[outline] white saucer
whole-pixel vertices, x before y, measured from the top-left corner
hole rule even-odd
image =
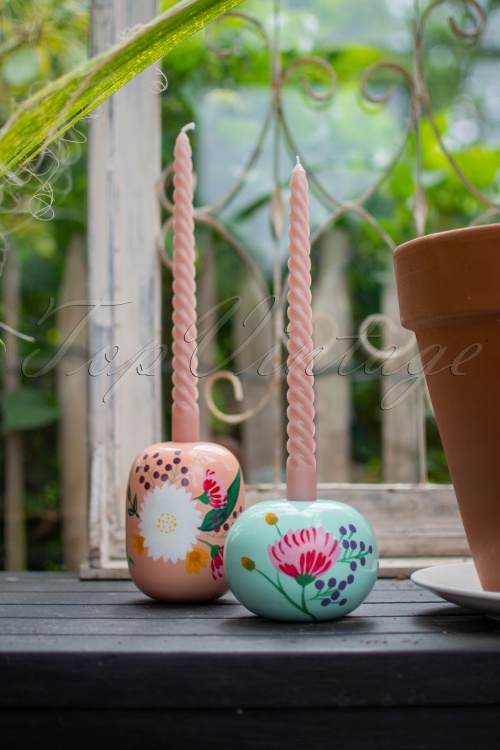
[[[500,619],[500,592],[483,591],[480,584],[473,562],[437,566],[419,570],[411,574],[411,580],[416,584],[433,592],[445,600],[466,608],[479,612],[495,619]]]

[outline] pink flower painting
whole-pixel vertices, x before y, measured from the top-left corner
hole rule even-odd
[[[214,508],[221,508],[225,506],[227,502],[227,491],[222,481],[216,473],[211,469],[207,469],[205,478],[203,482],[203,491],[209,496],[209,504]]]
[[[289,577],[294,578],[299,585],[304,586],[310,583],[330,569],[340,556],[341,550],[339,543],[332,535],[321,527],[317,529],[313,527],[296,531],[290,530],[273,544],[268,546],[269,557],[274,567]]]
[[[224,554],[224,548],[225,547],[221,546],[211,560],[211,566],[212,576],[214,580],[224,577],[224,562],[223,558]]]

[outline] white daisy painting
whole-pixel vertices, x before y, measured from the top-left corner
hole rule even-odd
[[[162,558],[166,562],[171,561],[175,563],[179,560],[185,560],[188,553],[191,552],[197,541],[198,530],[202,519],[202,513],[198,510],[196,502],[186,490],[173,484],[163,484],[144,496],[141,510],[139,527],[144,538],[144,545],[147,550],[147,555],[155,560]]]

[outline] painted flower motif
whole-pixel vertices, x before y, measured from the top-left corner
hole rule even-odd
[[[242,557],[241,559],[241,563],[244,568],[249,571],[252,571],[256,569],[256,565],[254,561],[250,558],[246,557]]]
[[[166,562],[170,561],[185,560],[188,553],[192,551],[197,539],[198,528],[202,519],[202,515],[191,495],[185,491],[183,487],[164,484],[145,495],[141,509],[141,519],[139,526],[144,538],[144,545],[147,549],[147,554],[155,560],[161,558]]]
[[[296,531],[290,530],[272,545],[268,545],[268,554],[274,567],[286,575],[295,579],[299,585],[305,586],[326,572],[339,558],[341,551],[338,541],[321,527],[317,529],[313,527]]]
[[[186,570],[189,575],[194,574],[192,573],[198,574],[202,568],[206,568],[206,561],[209,557],[209,553],[203,549],[196,547],[191,551],[187,553],[186,558]]]
[[[207,469],[205,479],[203,482],[203,490],[209,497],[209,505],[215,508],[221,508],[225,506],[227,502],[227,491],[222,481],[216,473],[211,469]]]
[[[132,546],[137,552],[138,556],[142,555],[146,552],[146,548],[144,543],[145,541],[143,536],[139,534],[133,534],[132,539]]]
[[[224,546],[221,546],[211,560],[211,564],[212,576],[214,580],[224,577],[224,559],[223,561],[224,553]]]
[[[279,520],[277,516],[273,513],[267,513],[265,517],[265,520],[268,525],[275,525],[277,524]]]

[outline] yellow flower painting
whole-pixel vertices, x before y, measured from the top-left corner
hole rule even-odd
[[[195,547],[192,551],[187,553],[186,558],[186,570],[189,575],[193,573],[198,574],[202,568],[206,568],[206,561],[209,557],[209,553],[203,549]]]

